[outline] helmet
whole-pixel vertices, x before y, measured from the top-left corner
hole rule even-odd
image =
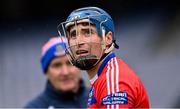
[[[105,50],[105,53],[108,53],[113,50],[114,46],[116,48],[120,47],[116,44],[115,40],[116,41],[114,33],[114,24],[112,19],[110,15],[102,9],[101,9],[97,7],[85,7],[74,10],[71,14],[70,14],[66,20],[66,22],[63,22],[61,25],[63,29],[64,32],[65,30],[64,34],[61,34],[60,30],[57,31],[62,35],[67,36],[69,28],[70,27],[73,25],[75,25],[82,22],[89,22],[91,24],[95,25],[96,27],[97,32],[99,36],[101,36],[104,41],[105,39],[105,34],[109,32],[110,30],[112,33],[112,41],[113,39],[111,46],[108,50]],[[87,57],[76,60],[76,58],[74,62],[72,61],[74,65],[75,65],[81,69],[87,68],[85,70],[91,69],[94,66],[99,62],[102,57],[102,54],[101,57],[98,59],[96,59],[96,56],[92,55],[91,56],[87,56]],[[103,45],[102,48],[105,49],[105,45]],[[72,54],[71,50],[69,50],[70,54]]]
[[[110,31],[114,34],[112,34],[113,36],[113,42],[115,43],[116,38],[115,40],[114,29],[114,25],[113,20],[109,14],[102,9],[101,9],[97,7],[83,7],[85,8],[80,8],[73,11],[68,17],[66,21],[67,22],[72,22],[73,21],[77,19],[84,19],[88,17],[89,17],[89,19],[91,23],[96,25],[97,31],[100,37],[101,35],[102,37],[102,30],[101,32],[102,27],[104,28],[106,33]],[[66,25],[66,29],[69,26],[68,23]],[[118,46],[119,45],[115,44],[115,47],[118,48]]]

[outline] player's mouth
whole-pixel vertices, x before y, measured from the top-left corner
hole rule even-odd
[[[78,57],[86,56],[90,53],[86,50],[78,50],[77,49],[76,54]]]

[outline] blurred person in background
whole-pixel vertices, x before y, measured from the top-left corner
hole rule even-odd
[[[41,63],[43,71],[47,78],[47,81],[45,89],[42,93],[32,100],[28,102],[25,106],[25,108],[76,108],[85,108],[87,103],[88,95],[89,90],[88,89],[85,85],[82,78],[80,76],[80,70],[76,67],[69,63],[68,56],[65,55],[65,49],[67,45],[66,42],[67,40],[63,37],[52,37],[42,48],[42,54]]]

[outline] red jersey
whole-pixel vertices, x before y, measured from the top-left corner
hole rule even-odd
[[[114,53],[110,53],[103,61],[97,73],[90,81],[92,86],[91,90],[89,94],[88,104],[88,108],[149,108],[149,103],[147,94],[142,82],[141,81],[137,75],[135,74],[133,70],[128,67],[128,65],[119,58],[116,57]]]

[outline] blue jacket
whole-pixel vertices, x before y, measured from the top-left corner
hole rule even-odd
[[[27,108],[52,108],[50,109],[57,108],[86,108],[86,106],[88,98],[89,89],[85,87],[84,83],[81,79],[80,83],[80,87],[77,93],[68,92],[64,93],[61,92],[54,89],[50,82],[47,82],[45,90],[41,94],[31,101],[24,107]]]

